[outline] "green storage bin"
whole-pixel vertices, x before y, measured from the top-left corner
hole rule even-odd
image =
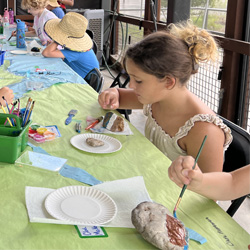
[[[0,162],[13,163],[14,163],[16,159],[20,156],[22,151],[24,151],[27,145],[28,139],[28,129],[31,123],[31,121],[29,121],[23,129],[21,125],[22,120],[18,117],[16,115],[4,114],[1,113],[0,116]],[[15,119],[16,123],[16,125],[12,127],[10,125],[8,121],[7,122],[5,126],[4,124],[8,116],[10,120],[11,119]]]

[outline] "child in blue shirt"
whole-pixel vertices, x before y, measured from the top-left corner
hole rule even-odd
[[[76,72],[83,78],[94,68],[99,68],[99,63],[97,59],[95,54],[92,49],[93,44],[92,40],[86,32],[88,24],[88,20],[83,16],[77,13],[69,12],[61,19],[57,19],[57,21],[50,20],[44,25],[44,29],[47,35],[54,41],[44,49],[42,53],[44,57],[54,57],[61,58]],[[64,48],[62,50],[58,49],[58,45],[60,45]]]
[[[65,14],[64,12],[58,3],[57,0],[50,0],[46,3],[49,4],[45,7],[49,10],[54,13],[57,17],[61,19],[63,18]]]

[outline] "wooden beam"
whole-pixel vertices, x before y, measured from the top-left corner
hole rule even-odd
[[[33,15],[18,15],[17,14],[16,19],[21,19],[19,20],[26,21],[33,20],[34,19]]]
[[[250,56],[250,43],[248,42],[243,41],[231,38],[222,37],[222,36],[215,35],[213,36],[218,42],[219,40],[219,45],[224,49],[229,51],[234,52],[241,54]]]
[[[10,9],[11,7],[13,11],[15,11],[14,8],[15,7],[14,0],[7,0],[8,2],[8,6]]]
[[[221,87],[224,91],[221,109],[221,115],[231,121],[237,124],[237,115],[238,109],[237,104],[239,99],[240,91],[240,70],[242,59],[240,54],[228,50],[228,45],[224,52],[223,65],[224,71],[222,75]],[[247,5],[247,0],[228,0],[227,15],[226,23],[225,36],[230,39],[244,40],[244,27],[243,23],[245,10]],[[234,44],[234,40],[230,40],[230,44]],[[243,41],[241,44],[245,44]]]
[[[224,36],[213,35],[213,36],[219,43],[220,47],[221,47],[226,50],[233,52],[250,56],[250,43],[239,40],[232,38],[222,37]],[[138,18],[132,17],[134,18],[121,15],[116,15],[116,20],[134,25],[141,26],[141,27],[153,30],[154,28],[154,23],[151,21],[146,20],[142,20]],[[157,26],[158,30],[162,30],[166,29],[167,25],[159,22],[158,21]]]
[[[140,19],[135,17],[129,17],[122,15],[116,15],[116,20],[119,21],[128,23],[134,25],[140,26],[144,28],[154,30],[154,25],[153,21],[143,20]],[[162,29],[166,29],[166,24],[157,23],[157,29],[162,30]]]

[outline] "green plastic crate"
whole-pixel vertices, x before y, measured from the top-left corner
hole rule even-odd
[[[4,114],[1,113],[0,116],[0,162],[13,163],[14,163],[16,159],[20,156],[21,152],[26,148],[28,140],[28,129],[31,123],[31,121],[29,121],[23,129],[21,125],[22,120],[18,117],[16,115]],[[15,119],[16,123],[16,125],[12,127],[10,125],[8,121],[7,122],[5,126],[4,124],[8,116],[10,120],[11,119]]]

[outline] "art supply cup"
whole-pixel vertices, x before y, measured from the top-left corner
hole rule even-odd
[[[0,66],[4,64],[4,60],[5,54],[6,51],[0,51]]]
[[[16,20],[17,24],[16,40],[17,41],[16,46],[18,48],[24,48],[26,47],[25,40],[25,23],[23,22],[19,19]]]
[[[27,123],[25,127],[21,127],[21,122],[22,122],[20,118],[13,114],[4,114],[0,113],[0,142],[1,140],[0,149],[0,162],[12,163],[12,165],[15,161],[27,147],[28,137],[28,129],[32,122],[31,120]],[[16,125],[11,127],[9,126],[4,126],[5,120],[6,122],[7,117],[10,119],[15,119]]]

